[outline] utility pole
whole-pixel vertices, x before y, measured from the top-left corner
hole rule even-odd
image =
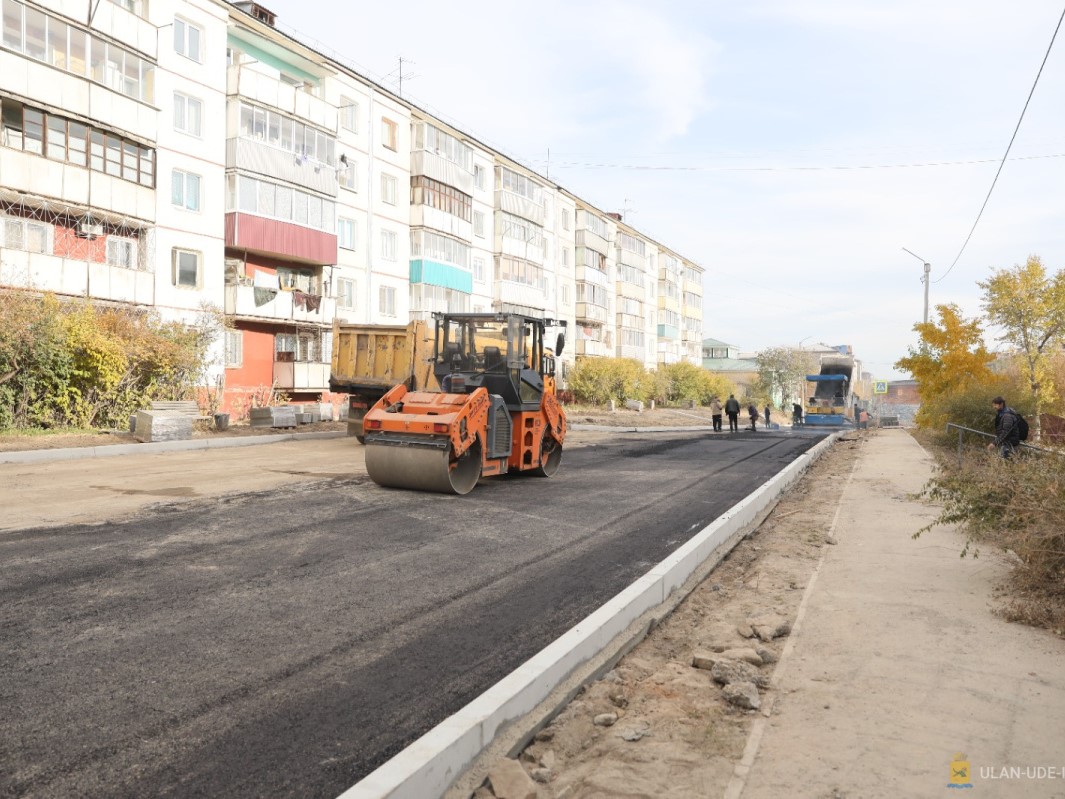
[[[923,322],[927,324],[928,320],[929,290],[931,264],[921,257],[904,247],[901,249],[923,262],[924,274],[923,272],[922,281],[924,285],[924,303]]]

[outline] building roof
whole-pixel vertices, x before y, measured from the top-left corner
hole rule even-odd
[[[736,349],[735,346],[719,340],[711,338],[704,338],[702,341],[702,345],[716,348],[722,348],[720,347]]]
[[[702,358],[702,367],[708,371],[719,372],[758,372],[759,368],[757,362],[751,360],[727,358]]]

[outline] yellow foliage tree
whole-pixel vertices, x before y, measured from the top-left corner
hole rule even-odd
[[[1040,413],[1043,407],[1053,402],[1056,393],[1048,357],[1050,347],[1065,338],[1065,272],[1061,271],[1049,277],[1040,257],[1030,254],[1025,264],[993,271],[990,279],[977,283],[983,290],[983,307],[990,323],[1001,331],[998,338],[1015,349],[1025,365],[1025,374],[1035,402],[1034,422],[1032,429],[1034,441],[1040,439]]]
[[[986,382],[992,377],[988,364],[996,357],[987,350],[983,342],[982,331],[978,320],[965,320],[959,308],[953,304],[936,305],[938,324],[934,321],[913,325],[922,342],[918,348],[909,348],[908,355],[895,363],[896,368],[907,371],[919,382],[922,399],[922,404],[917,416],[919,426],[937,428],[951,420],[940,417],[943,406],[938,400],[964,390],[971,385]]]

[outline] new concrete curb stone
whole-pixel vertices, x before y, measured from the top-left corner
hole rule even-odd
[[[0,452],[0,463],[39,463],[53,461],[108,457],[136,454],[149,454],[260,445],[300,439],[321,439],[342,437],[347,434],[342,431],[330,431],[238,437],[225,437],[214,439],[194,439],[179,441],[110,445],[93,447],[7,452]]]
[[[835,433],[813,447],[698,533],[658,565],[486,691],[346,791],[337,799],[428,799],[441,796],[492,740],[500,728],[530,712],[577,667],[595,656],[640,615],[662,603],[724,542],[757,519],[839,436]]]

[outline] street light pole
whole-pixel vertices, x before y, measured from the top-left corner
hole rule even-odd
[[[919,260],[923,262],[924,272],[922,279],[924,286],[924,309],[923,320],[927,325],[928,319],[929,287],[930,279],[930,272],[931,268],[930,263],[908,249],[904,247],[901,249],[915,257]]]

